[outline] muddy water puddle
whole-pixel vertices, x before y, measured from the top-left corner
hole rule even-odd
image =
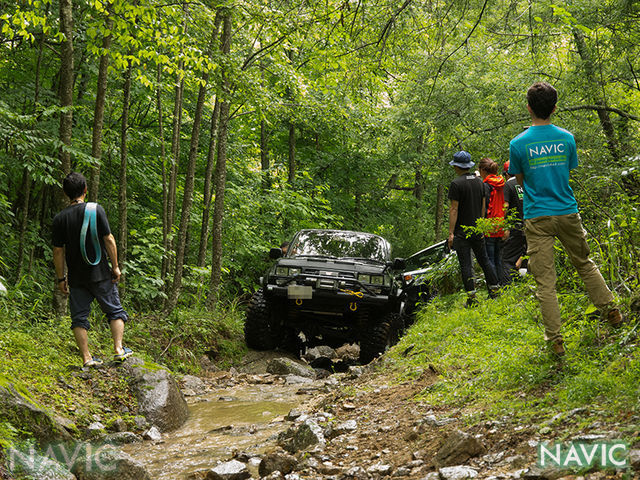
[[[226,461],[237,451],[258,455],[275,442],[274,436],[288,426],[283,418],[291,409],[299,406],[311,398],[309,394],[298,395],[299,386],[283,385],[242,385],[234,387],[216,390],[201,396],[192,398],[189,406],[190,414],[189,418],[183,427],[173,432],[163,435],[163,441],[156,443],[146,441],[140,444],[133,444],[126,447],[125,451],[144,464],[154,479],[163,480],[180,480],[195,471],[214,467],[218,461]]]

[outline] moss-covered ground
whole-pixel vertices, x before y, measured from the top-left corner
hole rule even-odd
[[[83,371],[78,351],[71,331],[69,318],[38,318],[31,315],[12,315],[10,305],[5,304],[0,312],[0,386],[10,383],[35,403],[71,420],[79,429],[98,419],[107,426],[119,417],[132,424],[136,406],[119,368],[111,367]],[[178,310],[168,317],[157,314],[133,314],[125,330],[125,344],[147,363],[162,365],[175,372],[197,374],[201,370],[203,357],[224,369],[244,354],[245,348],[242,335],[242,314],[234,308],[216,312]],[[107,323],[98,311],[92,314],[89,338],[91,353],[110,363],[113,356],[111,336]],[[21,431],[0,417],[0,446],[5,446],[13,440],[29,438],[29,431]]]

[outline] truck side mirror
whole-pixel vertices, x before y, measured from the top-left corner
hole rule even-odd
[[[401,258],[395,258],[393,261],[392,265],[392,269],[398,271],[398,270],[402,270],[406,267],[406,263],[405,259]]]
[[[272,259],[278,259],[282,257],[283,255],[283,253],[281,249],[279,248],[273,247],[275,248],[271,248],[269,252],[269,257]]]

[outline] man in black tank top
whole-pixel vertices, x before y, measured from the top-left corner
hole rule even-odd
[[[485,205],[484,185],[481,179],[469,170],[475,165],[469,153],[465,151],[460,151],[455,154],[450,164],[454,167],[457,176],[452,182],[449,189],[448,197],[450,201],[449,235],[448,239],[449,247],[456,250],[460,266],[463,283],[468,296],[467,301],[467,307],[477,304],[471,252],[472,250],[484,273],[489,292],[489,296],[493,298],[497,293],[499,287],[498,280],[495,270],[488,257],[484,241],[484,234],[474,234],[468,235],[464,227],[468,226],[472,227],[476,225],[477,219],[483,216]]]

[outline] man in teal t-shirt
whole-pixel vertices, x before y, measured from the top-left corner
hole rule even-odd
[[[556,107],[557,93],[553,86],[543,81],[531,86],[527,93],[528,108],[533,124],[510,142],[509,174],[515,176],[524,189],[524,207],[525,233],[528,245],[529,267],[537,283],[537,296],[540,303],[545,331],[545,340],[549,341],[553,352],[560,356],[565,354],[560,330],[562,321],[555,287],[556,277],[554,258],[554,244],[556,238],[560,240],[570,259],[584,282],[591,301],[600,309],[611,325],[618,326],[623,322],[620,311],[614,304],[613,296],[594,262],[589,257],[589,249],[574,195],[569,183],[569,172],[578,166],[575,140],[571,133],[552,124],[550,118]]]

